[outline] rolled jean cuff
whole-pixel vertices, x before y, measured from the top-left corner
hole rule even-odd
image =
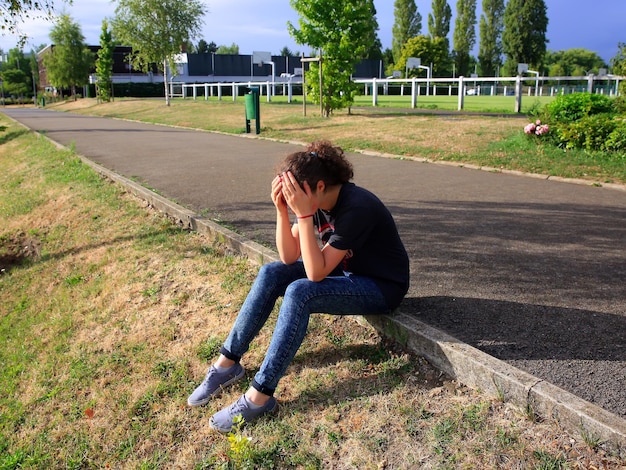
[[[235,361],[236,363],[240,363],[241,357],[233,354],[224,347],[222,346],[220,350],[220,353],[228,359]]]
[[[273,396],[275,392],[275,389],[271,389],[264,386],[260,384],[255,380],[253,379],[250,385],[252,387],[259,392],[269,396]]]

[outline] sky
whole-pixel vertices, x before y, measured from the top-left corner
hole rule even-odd
[[[275,56],[286,46],[293,52],[309,54],[307,46],[297,45],[289,35],[286,25],[288,21],[297,26],[298,16],[291,6],[289,0],[202,0],[207,8],[202,35],[194,43],[201,39],[221,45],[238,44],[240,54],[251,54],[255,51],[271,52]],[[583,48],[595,52],[607,62],[617,54],[619,42],[626,43],[626,0],[595,0],[592,4],[586,0],[546,0],[549,21],[547,33],[548,41],[547,48],[554,51],[576,48]],[[114,17],[115,0],[73,0],[71,7],[61,0],[55,0],[56,12],[67,12],[80,26],[87,44],[98,45],[103,19]],[[394,0],[374,0],[379,28],[378,34],[384,48],[391,48],[392,30],[394,19]],[[20,30],[28,35],[28,41],[25,47],[26,52],[49,43],[49,34],[52,24],[41,19],[24,21],[20,26]],[[431,11],[432,0],[416,0],[418,11],[422,16],[422,33],[428,34],[428,15]],[[6,33],[0,36],[0,47],[5,53],[17,44],[16,36]],[[454,25],[456,0],[447,0],[453,11],[451,31]],[[478,10],[477,17],[475,56],[479,40],[478,26],[480,14]],[[476,0],[480,10],[482,0]]]

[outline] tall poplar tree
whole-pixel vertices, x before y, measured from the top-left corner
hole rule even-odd
[[[503,17],[505,8],[505,4],[504,0],[483,0],[482,5],[482,13],[480,21],[480,35],[479,52],[478,56],[480,72],[482,76],[495,76],[499,68],[502,64],[502,55],[503,51],[502,46]]]
[[[108,103],[111,99],[111,95],[113,67],[113,57],[114,45],[111,34],[106,18],[102,23],[102,28],[100,38],[100,48],[97,54],[96,65],[97,82],[96,89],[97,99]]]
[[[458,0],[456,6],[456,14],[455,27],[453,35],[454,57],[457,72],[459,76],[467,76],[469,71],[470,57],[470,52],[474,46],[476,35],[475,31],[476,23],[476,0]]]
[[[504,28],[502,38],[503,50],[507,57],[505,65],[506,73],[513,75],[517,74],[517,63],[527,63],[535,70],[539,70],[542,65],[546,51],[547,40],[546,35],[548,23],[547,8],[544,0],[509,0],[506,6],[504,14]]]
[[[188,40],[193,39],[199,35],[203,21],[203,17],[206,12],[206,7],[202,1],[198,0],[118,0],[112,25],[114,35],[119,42],[132,47],[133,53],[133,63],[141,70],[148,71],[153,64],[160,64],[163,70],[166,106],[170,106],[170,98],[168,90],[168,68],[176,71],[175,56],[181,52],[181,48]]]
[[[422,17],[418,10],[414,0],[395,0],[394,7],[394,24],[392,30],[392,51],[394,62],[398,62],[402,53],[402,48],[408,39],[420,35],[422,26]]]
[[[322,52],[322,90],[318,81],[319,64],[314,62],[310,64],[307,79],[314,100],[318,103],[322,100],[323,114],[328,117],[334,110],[352,106],[356,87],[351,78],[357,63],[368,54],[377,37],[376,11],[372,0],[335,0],[331,2],[324,0],[290,0],[290,4],[299,15],[299,29],[289,22],[288,29],[290,34],[299,45],[307,45]]]
[[[368,44],[372,43],[367,49],[363,57],[365,59],[369,59],[382,60],[383,58],[382,43],[378,35],[379,25],[376,16],[376,11],[373,0],[368,0],[371,13],[371,26],[369,29],[372,38],[366,41]]]
[[[428,16],[428,31],[431,38],[447,38],[450,31],[450,24],[452,13],[451,8],[446,0],[432,0],[432,11]]]
[[[450,51],[448,35],[450,31],[450,24],[452,13],[451,8],[446,0],[432,0],[432,11],[428,17],[428,26],[429,36],[433,39],[441,38],[445,46],[447,53],[446,63],[449,63],[449,49]]]
[[[70,88],[74,99],[76,99],[76,87],[86,85],[89,80],[89,72],[94,60],[93,55],[86,45],[80,26],[72,20],[69,15],[63,13],[57,20],[49,35],[53,46],[50,52],[43,59],[46,70],[47,76],[51,84],[58,88]]]

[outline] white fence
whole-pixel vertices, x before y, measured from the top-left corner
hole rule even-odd
[[[206,101],[210,97],[216,97],[221,101],[225,95],[231,97],[235,102],[240,92],[240,88],[246,88],[257,87],[261,96],[267,96],[267,102],[271,102],[271,96],[276,96],[276,89],[282,88],[282,94],[288,96],[289,102],[292,101],[294,85],[299,84],[301,85],[301,81],[279,82],[273,82],[269,81],[261,82],[251,82],[234,81],[232,82],[225,82],[197,83],[189,84],[182,82],[172,82],[170,85],[170,95],[185,98],[191,97],[195,100],[202,96]]]
[[[520,112],[522,96],[553,96],[578,92],[585,92],[618,96],[620,82],[626,78],[621,76],[598,76],[590,75],[573,77],[459,77],[455,78],[363,79],[355,80],[362,88],[364,95],[372,97],[372,106],[378,106],[379,95],[395,95],[410,96],[410,108],[416,108],[419,96],[437,95],[458,96],[458,110],[463,110],[466,96],[515,96],[515,112]],[[230,96],[234,102],[240,94],[240,88],[258,87],[261,96],[266,96],[267,103],[282,87],[282,95],[288,96],[288,102],[292,101],[295,87],[302,87],[302,79],[289,78],[288,80],[272,81],[247,81],[192,83],[173,82],[170,86],[172,96],[191,97],[195,100],[202,96],[206,101],[210,97],[216,97],[221,100],[225,96]]]

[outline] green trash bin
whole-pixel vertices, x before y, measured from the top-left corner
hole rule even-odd
[[[251,132],[250,125],[250,120],[254,119],[256,123],[256,134],[260,134],[260,114],[259,91],[259,87],[250,87],[248,93],[244,96],[245,104],[246,132],[249,133]]]
[[[246,119],[249,120],[255,119],[257,118],[256,114],[256,110],[255,97],[252,93],[249,93],[245,95],[245,99]]]

